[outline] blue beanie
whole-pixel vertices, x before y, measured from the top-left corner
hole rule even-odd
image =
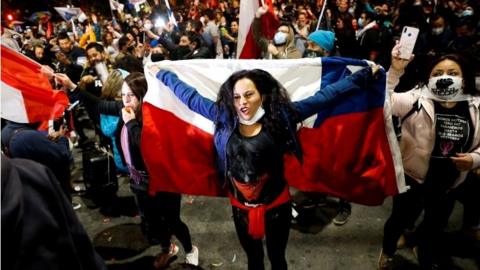
[[[308,40],[312,41],[318,45],[323,49],[331,53],[334,47],[335,35],[333,32],[329,31],[322,30],[318,30],[308,35]]]

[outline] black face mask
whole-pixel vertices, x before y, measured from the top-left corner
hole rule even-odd
[[[161,53],[154,53],[152,54],[151,55],[151,60],[152,62],[156,62],[165,60],[165,58],[163,54]]]
[[[180,56],[184,56],[191,52],[190,47],[188,46],[178,46],[177,50],[175,51],[177,51],[177,55]]]
[[[186,56],[191,53],[189,46],[179,46],[171,53],[170,58],[171,56],[171,60],[181,60],[185,59]]]
[[[188,45],[182,45],[178,46],[179,51],[180,50],[187,51],[188,50],[189,52],[190,48]]]
[[[318,51],[314,51],[306,49],[304,55],[304,57],[309,58],[313,58],[322,57],[324,56],[322,52]]]

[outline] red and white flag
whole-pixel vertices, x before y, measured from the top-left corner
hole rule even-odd
[[[238,43],[237,44],[237,54],[239,59],[256,59],[261,57],[261,52],[255,42],[253,35],[252,25],[256,12],[261,4],[260,0],[249,0],[240,2]],[[262,31],[264,36],[270,39],[273,37],[279,25],[279,20],[273,13],[273,8],[270,0],[265,0],[265,4],[269,6],[269,11],[261,17]]]
[[[1,117],[8,120],[20,123],[30,123],[49,120],[60,117],[69,103],[67,95],[62,91],[57,91],[53,90],[48,78],[40,72],[41,65],[18,52],[1,45]]]
[[[406,190],[403,173],[403,169],[396,138],[391,121],[389,103],[385,101],[385,74],[381,72],[379,79],[357,92],[331,104],[303,122],[298,134],[303,153],[303,164],[291,155],[286,155],[285,164],[285,175],[289,184],[301,190],[322,192],[351,201],[367,205],[380,205],[386,197]],[[146,72],[148,88],[143,105],[142,153],[150,176],[150,192],[165,191],[199,195],[220,196],[225,195],[225,186],[221,185],[217,175],[213,137],[214,123],[191,110],[178,99],[170,89],[149,73],[147,65]],[[319,59],[265,60],[211,60],[163,61],[156,64],[177,74],[179,79],[192,86],[205,98],[215,101],[220,86],[233,72],[244,69],[260,68],[266,70],[284,85],[293,101],[302,100],[313,95],[328,85],[367,66],[367,61],[333,57]]]

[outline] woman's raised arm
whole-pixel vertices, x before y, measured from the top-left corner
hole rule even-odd
[[[192,110],[210,120],[213,121],[216,119],[217,111],[217,107],[213,101],[199,94],[197,90],[191,86],[180,80],[176,74],[170,71],[164,70],[160,70],[157,66],[153,65],[150,68],[150,70],[156,77],[158,79],[173,91],[176,96],[186,105]]]
[[[366,85],[369,80],[373,80],[374,75],[381,68],[376,65],[372,67],[368,67],[325,87],[324,89],[318,91],[312,96],[300,101],[294,102],[294,105],[297,110],[299,118],[299,121],[302,121],[329,105],[329,104],[343,95],[362,88]]]

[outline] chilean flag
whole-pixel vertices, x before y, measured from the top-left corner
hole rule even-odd
[[[83,12],[80,8],[72,7],[71,8],[67,7],[55,7],[55,9],[64,20],[68,21],[79,18],[83,13]]]
[[[54,119],[62,116],[65,109],[69,103],[67,95],[62,91],[54,91],[48,79],[40,71],[41,65],[18,52],[1,45],[1,66],[2,70],[1,75],[1,117],[8,120],[20,123],[30,123]]]
[[[257,59],[261,57],[261,51],[257,46],[253,36],[252,24],[255,17],[256,12],[260,6],[260,0],[240,1],[239,22],[239,28],[237,48],[237,52],[236,52],[240,59]],[[265,4],[269,6],[269,11],[261,17],[263,35],[269,39],[273,38],[276,31],[280,24],[279,20],[273,13],[273,5],[270,0],[265,0]]]
[[[381,70],[378,79],[361,91],[356,92],[322,109],[299,125],[298,135],[303,152],[303,164],[291,155],[286,155],[285,159],[287,180],[290,185],[304,191],[315,191],[322,192],[354,202],[367,205],[380,205],[386,197],[406,190],[403,174],[403,170],[396,137],[393,130],[389,105],[386,98],[385,84],[385,73]],[[214,145],[213,141],[214,123],[190,110],[162,83],[149,73],[147,65],[146,71],[149,88],[143,104],[143,118],[142,151],[150,176],[150,192],[167,191],[199,195],[220,196],[224,195],[225,187],[220,186],[215,167]],[[215,60],[163,61],[155,64],[176,73],[181,80],[197,89],[202,96],[215,101],[217,92],[221,85],[233,72],[244,69],[260,68],[269,72],[284,85],[293,101],[303,100],[331,83],[335,82],[367,66],[367,61],[342,58],[331,57],[327,58],[282,60]]]

